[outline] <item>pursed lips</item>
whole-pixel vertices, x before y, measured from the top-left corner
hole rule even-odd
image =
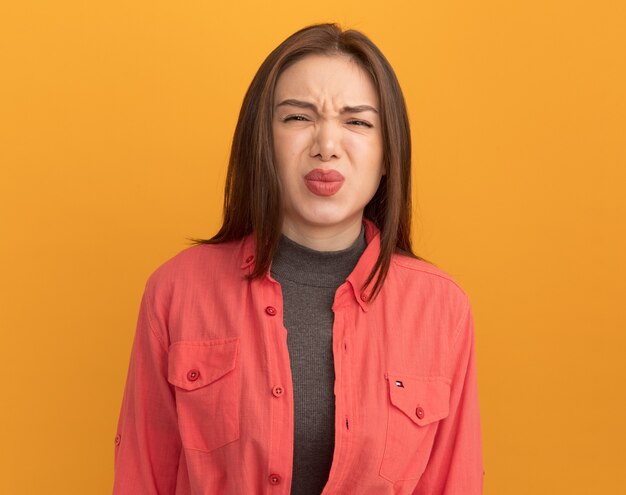
[[[344,178],[342,174],[335,170],[326,170],[317,168],[311,171],[305,175],[304,180],[305,185],[315,196],[328,197],[335,195],[343,186]]]
[[[310,181],[333,182],[340,182],[344,180],[344,176],[337,171],[331,169],[327,170],[316,168],[304,176],[305,180]]]

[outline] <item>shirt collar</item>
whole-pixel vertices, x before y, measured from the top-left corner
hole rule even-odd
[[[256,234],[252,233],[243,238],[243,247],[241,251],[242,256],[240,268],[245,269],[249,267],[254,263],[255,255],[255,248],[256,240],[255,235]]]
[[[366,290],[362,289],[368,276],[375,264],[380,252],[380,232],[376,225],[370,220],[364,217],[363,221],[365,228],[365,238],[367,246],[356,265],[354,269],[350,274],[347,279],[352,287],[356,301],[358,302],[363,311],[367,311],[371,301],[371,289],[376,279],[374,278]]]
[[[371,294],[371,288],[375,280],[373,280],[367,290],[363,290],[364,283],[375,264],[380,252],[380,231],[373,221],[363,217],[363,222],[365,229],[365,238],[367,245],[364,251],[353,270],[347,278],[352,288],[356,300],[364,312],[367,311],[370,304]],[[256,235],[252,233],[244,237],[240,269],[248,269],[254,264]]]

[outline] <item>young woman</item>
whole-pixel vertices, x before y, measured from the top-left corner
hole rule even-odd
[[[380,51],[364,34],[325,23],[300,30],[281,43],[262,64],[246,94],[236,128],[226,182],[223,227],[212,239],[198,241],[161,265],[149,276],[142,299],[115,443],[115,494],[148,495],[360,494],[471,495],[482,493],[483,470],[472,316],[467,296],[448,275],[412,254],[410,238],[410,135],[405,103],[394,72]]]

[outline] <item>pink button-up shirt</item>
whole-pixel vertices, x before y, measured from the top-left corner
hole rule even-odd
[[[291,374],[280,284],[269,275],[251,282],[243,278],[253,267],[254,236],[239,241],[188,247],[157,268],[148,279],[141,303],[115,441],[114,495],[230,495],[289,494],[293,461],[294,409]],[[334,301],[333,347],[335,376],[335,451],[324,495],[472,495],[482,493],[483,472],[473,324],[467,296],[447,274],[424,262],[395,253],[382,291],[374,301],[361,289],[380,251],[380,233],[372,222],[365,219],[366,249],[346,282],[337,289]]]

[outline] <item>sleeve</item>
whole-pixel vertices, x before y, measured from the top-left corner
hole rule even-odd
[[[440,422],[429,461],[413,495],[482,495],[484,473],[483,464],[475,356],[475,348],[473,318],[468,302],[458,327],[450,353],[449,370],[451,381],[451,390],[449,415]]]
[[[177,423],[175,392],[167,380],[168,352],[164,338],[154,331],[153,321],[155,316],[154,300],[149,279],[142,297],[117,427],[117,433],[115,438],[113,495],[173,495],[175,491],[181,444]],[[160,325],[163,332],[165,325]]]

